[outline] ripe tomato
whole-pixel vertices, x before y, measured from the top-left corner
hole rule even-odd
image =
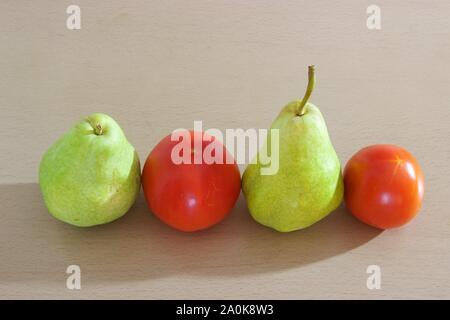
[[[186,135],[189,140],[191,150],[183,149],[178,154],[190,160],[176,165],[177,161],[173,161],[172,153],[181,142],[172,140],[170,135],[164,138],[150,153],[143,168],[142,179],[143,190],[150,210],[161,220],[172,227],[182,231],[195,231],[207,228],[221,221],[233,207],[240,193],[241,182],[239,169],[231,155],[219,141],[201,132],[188,131]],[[221,150],[217,155],[218,159],[222,159],[222,163],[215,163],[207,164],[203,158],[205,150],[213,141],[219,147],[215,150]],[[194,163],[194,158],[200,154],[200,164]],[[184,154],[185,150],[190,154]],[[210,154],[215,155],[215,151]]]
[[[353,215],[365,223],[381,229],[387,229],[401,226],[413,219],[421,206],[424,189],[424,180],[422,171],[416,159],[407,151],[400,147],[392,145],[372,145],[357,152],[348,162],[344,170],[345,198],[346,205]]]

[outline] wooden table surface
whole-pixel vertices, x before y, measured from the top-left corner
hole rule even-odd
[[[450,298],[450,164],[450,63],[450,3],[446,1],[375,1],[381,9],[381,30],[369,30],[366,26],[368,1],[237,1],[77,1],[81,11],[81,30],[68,30],[66,9],[71,1],[0,1],[0,298],[289,298]],[[307,64],[316,64],[317,85],[311,100],[323,111],[334,146],[344,166],[352,154],[364,146],[376,143],[398,144],[410,150],[421,163],[426,178],[424,205],[418,217],[406,227],[382,232],[358,222],[342,207],[325,219],[308,229],[287,234],[277,233],[254,222],[249,215],[242,196],[229,217],[213,229],[193,234],[185,234],[169,229],[149,212],[142,197],[126,216],[107,225],[86,229],[71,227],[51,218],[44,206],[37,182],[38,165],[43,152],[77,121],[93,112],[105,112],[116,119],[138,151],[142,162],[157,142],[176,128],[191,128],[194,120],[202,120],[206,128],[267,128],[284,104],[304,94]],[[81,290],[66,289],[66,267],[74,264],[81,267]],[[368,265],[378,265],[381,269],[381,290],[369,290],[366,286]]]

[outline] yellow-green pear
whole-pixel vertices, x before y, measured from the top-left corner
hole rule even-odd
[[[39,181],[42,194],[46,205],[50,213],[56,218],[72,225],[83,227],[98,225],[110,222],[124,215],[134,203],[139,193],[140,187],[140,165],[138,156],[134,148],[128,141],[119,125],[110,117],[105,114],[97,113],[89,116],[77,124],[51,146],[44,155],[41,161],[39,171]]]
[[[243,174],[243,192],[247,201],[249,210],[252,216],[257,222],[282,232],[287,232],[305,228],[322,219],[339,206],[342,200],[344,188],[340,162],[330,140],[324,119],[318,108],[308,101],[314,87],[315,79],[314,66],[310,66],[308,87],[303,99],[294,101],[285,106],[272,124],[271,130],[278,130],[278,135],[271,135],[269,131],[266,142],[258,153],[255,160],[250,163]],[[264,156],[278,152],[278,172],[269,174],[264,172]]]

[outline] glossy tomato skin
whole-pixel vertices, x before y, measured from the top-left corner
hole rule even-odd
[[[372,226],[382,229],[395,228],[405,224],[415,217],[421,206],[424,192],[424,177],[418,162],[408,151],[400,147],[392,145],[372,145],[357,152],[348,162],[344,170],[345,198],[346,205],[352,214],[362,221]]]
[[[239,169],[233,158],[222,144],[211,137],[207,136],[202,132],[196,132],[190,131],[192,153],[190,165],[186,163],[176,164],[171,159],[172,150],[180,141],[171,141],[171,135],[166,136],[150,153],[143,168],[142,179],[143,190],[150,210],[160,219],[173,228],[187,232],[196,231],[210,227],[223,220],[233,207],[240,193],[241,182]],[[204,160],[200,165],[194,163],[194,154],[200,150],[196,147],[201,146],[201,155],[209,143],[208,138],[221,145],[222,151],[222,163],[206,164]],[[226,160],[227,154],[233,163],[227,164]]]

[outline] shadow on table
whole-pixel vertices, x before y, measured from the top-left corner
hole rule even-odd
[[[0,185],[0,200],[2,205],[0,242],[1,248],[0,281],[61,281],[67,277],[65,271],[68,265],[75,264],[81,267],[84,280],[92,282],[125,281],[163,277],[180,274],[216,276],[236,276],[296,268],[341,254],[362,245],[378,235],[381,231],[367,226],[354,219],[342,206],[329,216],[313,226],[304,230],[290,233],[279,233],[256,223],[248,213],[245,201],[241,196],[229,217],[213,228],[195,233],[184,233],[173,230],[162,223],[149,212],[142,195],[128,214],[113,223],[90,228],[76,228],[58,221],[50,216],[44,206],[37,184]]]

